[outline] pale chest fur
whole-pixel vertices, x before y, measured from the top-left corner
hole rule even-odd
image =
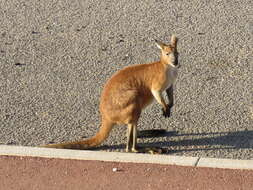
[[[169,66],[169,69],[168,67],[165,73],[166,77],[166,78],[165,82],[163,86],[163,90],[165,90],[171,86],[176,80],[178,73],[178,68],[173,66]]]

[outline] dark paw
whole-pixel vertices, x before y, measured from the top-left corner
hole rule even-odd
[[[163,115],[165,118],[169,118],[171,116],[171,112],[170,109],[165,109],[167,110],[163,110]]]

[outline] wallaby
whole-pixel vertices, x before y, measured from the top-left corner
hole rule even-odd
[[[137,147],[137,123],[143,109],[150,104],[154,98],[155,98],[158,103],[162,105],[162,109],[164,117],[170,117],[171,111],[173,104],[173,84],[176,80],[179,66],[178,62],[177,41],[176,36],[172,35],[170,44],[169,45],[156,41],[157,46],[161,51],[160,61],[152,63],[128,66],[117,72],[108,80],[104,87],[100,100],[101,126],[96,135],[86,140],[56,144],[48,144],[41,147],[56,148],[79,149],[86,149],[98,146],[107,138],[113,126],[117,124],[124,124],[128,126],[127,139],[126,152],[138,152]],[[169,100],[169,104],[166,104],[162,94],[165,89]]]

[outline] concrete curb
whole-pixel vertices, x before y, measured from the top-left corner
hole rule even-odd
[[[185,166],[207,167],[216,168],[243,169],[253,169],[253,160],[239,160],[225,159],[207,158],[193,157],[175,156],[161,155],[139,154],[130,153],[108,152],[99,151],[77,150],[58,149],[44,148],[32,147],[16,146],[0,145],[0,155],[15,156],[29,156],[34,157],[55,158],[66,159],[89,160],[105,161],[116,162],[123,162],[140,163],[163,164]]]
[[[200,159],[197,165],[199,167],[203,167],[220,168],[238,169],[253,169],[253,160],[242,160],[226,159],[208,158],[200,158]]]

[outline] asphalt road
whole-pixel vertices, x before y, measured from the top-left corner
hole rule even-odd
[[[238,170],[228,169],[208,168],[168,165],[136,163],[125,163],[111,162],[76,160],[28,157],[0,156],[0,161],[1,189],[6,190],[34,189],[39,190],[43,190],[47,189],[54,190],[68,189],[75,190],[106,190],[117,189],[126,190],[133,189],[140,190],[144,189],[151,190],[155,189],[160,190],[168,189],[179,190],[185,189],[190,190],[201,190],[205,189],[212,190],[225,190],[223,189],[236,190],[240,189],[247,190],[251,190],[253,183],[253,170]]]
[[[159,60],[159,52],[154,43],[154,38],[168,43],[171,34],[176,34],[180,40],[178,45],[179,59],[181,66],[175,90],[175,104],[171,118],[167,119],[163,118],[158,103],[154,104],[145,110],[139,123],[139,129],[165,129],[169,131],[166,136],[157,138],[143,138],[138,141],[148,146],[156,145],[168,149],[168,154],[224,158],[253,159],[253,82],[252,78],[253,68],[252,52],[253,48],[253,0],[236,1],[178,0],[162,1],[158,0],[140,1],[131,0],[127,1],[119,0],[104,1],[94,0],[90,1],[64,0],[43,1],[33,0],[22,1],[14,0],[0,0],[0,143],[7,144],[35,146],[51,142],[58,142],[74,140],[94,135],[99,127],[99,99],[103,84],[116,71],[128,65],[145,63]],[[121,126],[114,128],[109,138],[101,149],[108,151],[123,151],[126,140],[125,132],[127,127]]]

